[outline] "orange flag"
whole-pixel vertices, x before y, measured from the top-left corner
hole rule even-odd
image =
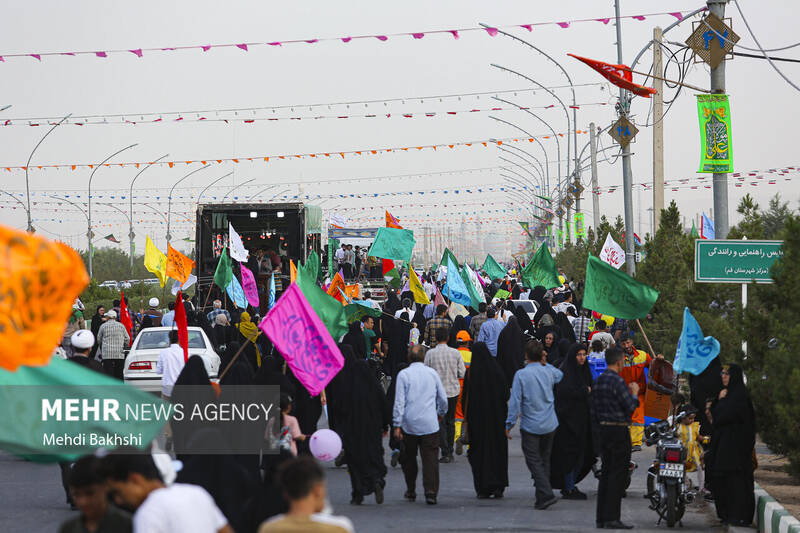
[[[392,215],[386,209],[385,214],[385,223],[386,227],[400,229],[404,229],[399,224],[399,220]]]
[[[290,259],[290,283],[294,283],[296,281],[297,275],[297,270],[296,266],[293,261],[293,260]]]
[[[41,366],[49,363],[54,349],[61,341],[66,323],[79,318],[72,304],[89,282],[82,259],[73,249],[63,244],[0,225],[0,246],[3,250],[0,271],[0,286],[2,290],[0,301],[0,367],[14,372],[20,365]]]
[[[352,285],[346,285],[344,292],[349,299],[360,298],[360,284],[354,284]]]
[[[181,284],[185,283],[191,273],[194,266],[194,261],[173,248],[168,243],[168,249],[166,269],[166,276],[172,278],[181,282]]]
[[[327,294],[331,296],[344,305],[343,299],[341,293],[346,290],[346,285],[344,280],[340,272],[337,272],[333,278],[329,287],[328,286]]]

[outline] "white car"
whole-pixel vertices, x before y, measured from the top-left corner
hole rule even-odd
[[[145,391],[161,393],[161,375],[156,373],[159,352],[169,346],[169,332],[174,328],[168,327],[154,327],[141,330],[134,341],[126,360],[123,374],[125,382]],[[189,356],[198,355],[202,357],[210,379],[217,379],[220,363],[220,358],[202,329],[198,327],[188,327]]]
[[[99,287],[101,287],[113,289],[117,289],[118,287],[118,282],[114,280],[109,280],[103,282],[99,284]]]
[[[521,307],[528,315],[532,323],[537,311],[537,305],[535,301],[531,300],[511,300],[515,307]]]

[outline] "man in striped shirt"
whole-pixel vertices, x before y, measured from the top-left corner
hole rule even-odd
[[[102,324],[98,331],[97,342],[101,347],[103,369],[106,374],[121,380],[123,379],[123,375],[125,355],[123,351],[131,342],[130,336],[123,324],[116,320],[117,316],[115,310],[110,310],[104,315],[108,320]]]

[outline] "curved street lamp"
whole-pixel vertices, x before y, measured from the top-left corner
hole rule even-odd
[[[497,146],[498,149],[511,156],[515,156],[524,162],[524,164],[537,170],[539,176],[541,177],[543,186],[546,181],[546,174],[543,166],[540,160],[528,152],[527,152],[518,148],[519,152],[512,151],[503,146]],[[534,160],[530,161],[521,155],[520,153],[524,154]],[[546,191],[544,185],[542,188],[542,192]]]
[[[267,191],[278,187],[280,185],[274,184],[276,185],[271,185],[259,191],[252,195],[248,198],[248,202],[252,200],[261,194]]]
[[[141,174],[155,164],[169,155],[170,154],[166,154],[149,163],[135,175],[130,185],[129,198],[129,209],[130,215],[129,219],[130,223],[129,228],[130,256],[130,263],[131,273],[133,276],[134,268],[134,242],[135,234],[133,230],[133,223],[132,221],[134,216],[133,203],[133,189],[135,182]]]
[[[223,197],[221,201],[223,204],[226,199],[233,191],[242,186],[252,182],[255,181],[255,178],[251,178],[253,179],[250,179],[233,186]]]
[[[87,234],[89,242],[89,259],[88,263],[89,267],[89,277],[91,278],[93,274],[92,264],[93,265],[92,240],[93,236],[91,216],[91,201],[92,197],[91,192],[91,186],[93,177],[97,170],[111,159],[120,153],[138,145],[138,143],[135,143],[115,152],[106,158],[100,163],[93,168],[88,181],[88,212],[87,216],[88,222],[88,230]]]
[[[233,171],[232,171],[216,179],[210,183],[203,189],[198,197],[196,204],[196,210],[199,209],[199,205],[204,194],[208,189],[223,179],[233,174]]]
[[[166,240],[168,248],[172,236],[171,236],[170,232],[171,226],[171,204],[172,194],[177,185],[189,177],[198,172],[204,169],[212,167],[210,165],[205,165],[201,167],[190,172],[175,182],[170,190],[168,198],[167,228]]]
[[[48,131],[39,141],[31,151],[25,167],[25,176],[26,186],[27,206],[26,210],[27,216],[27,230],[29,233],[33,233],[34,229],[32,225],[30,201],[30,192],[28,171],[30,167],[30,162],[35,152],[46,138],[60,125],[71,116],[71,113],[64,117],[51,127]],[[4,110],[12,106],[8,105],[1,110]]]

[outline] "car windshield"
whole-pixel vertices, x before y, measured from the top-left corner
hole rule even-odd
[[[140,334],[138,342],[136,346],[136,350],[159,349],[167,348],[169,345],[168,330],[157,330],[149,331],[145,330]],[[200,331],[188,331],[189,348],[196,348],[205,349],[206,345]]]
[[[523,310],[527,313],[533,313],[537,312],[533,304],[529,301],[524,300],[514,301],[515,306],[517,306],[517,307],[521,306]]]

